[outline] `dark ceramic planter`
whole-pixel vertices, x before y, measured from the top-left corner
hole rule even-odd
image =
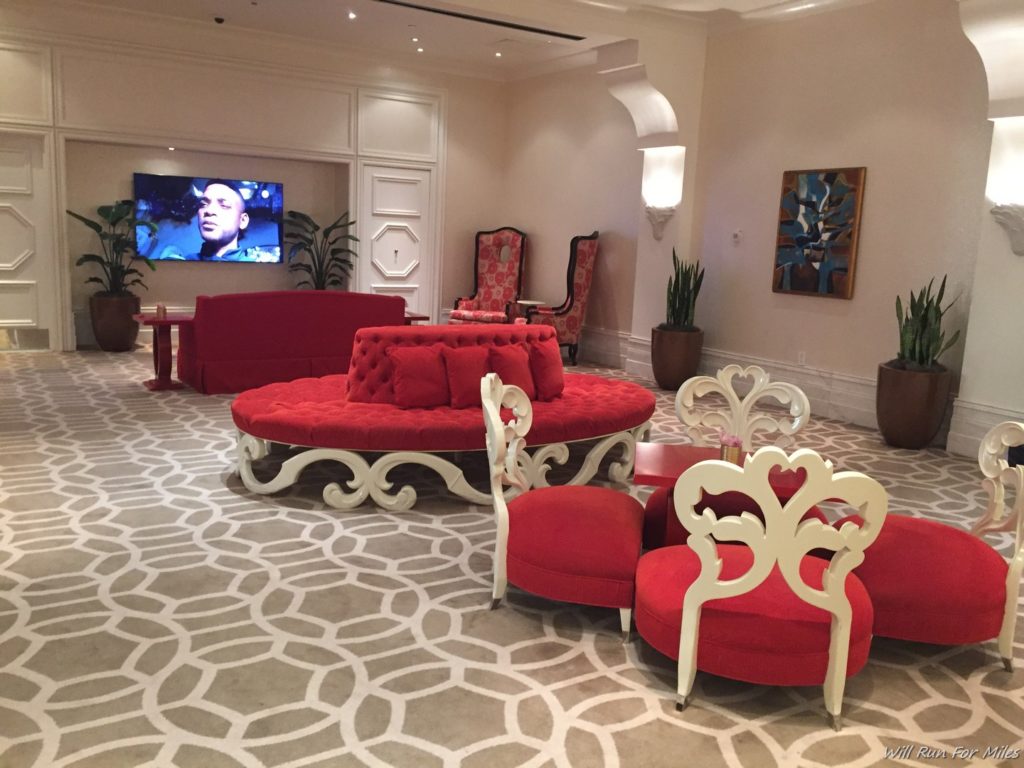
[[[659,387],[669,390],[676,390],[688,379],[696,375],[699,367],[704,335],[702,330],[671,330],[653,327],[651,341],[651,354],[654,376]]]
[[[139,332],[139,326],[132,316],[140,312],[140,298],[130,294],[124,295],[96,294],[90,297],[89,303],[92,328],[96,342],[101,350],[111,352],[132,351]]]
[[[899,448],[919,449],[928,446],[939,431],[944,418],[953,376],[947,369],[932,371],[919,371],[899,369],[883,363],[878,369],[876,396],[876,412],[879,429],[886,443]]]

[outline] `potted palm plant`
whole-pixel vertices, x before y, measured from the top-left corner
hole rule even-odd
[[[704,271],[698,262],[681,264],[673,248],[672,258],[674,270],[667,287],[667,305],[666,322],[652,329],[651,350],[652,366],[656,382],[662,389],[677,390],[683,382],[697,373],[703,342],[703,331],[694,325],[695,304],[704,278]]]
[[[897,358],[879,366],[876,393],[876,412],[879,428],[887,444],[897,447],[917,449],[927,446],[939,431],[945,414],[952,381],[952,373],[938,362],[938,358],[957,342],[960,334],[959,329],[947,340],[942,327],[943,317],[956,299],[941,307],[947,280],[945,275],[936,294],[932,293],[934,278],[916,294],[911,292],[908,306],[904,308],[901,298],[895,299],[899,333],[899,353]]]
[[[347,211],[331,224],[322,228],[307,214],[293,210],[286,212],[289,230],[284,239],[291,244],[288,256],[290,271],[303,273],[307,276],[298,283],[297,287],[309,286],[315,290],[325,290],[331,287],[346,287],[353,265],[353,258],[358,255],[349,245],[358,242],[358,238],[349,231],[356,221],[350,219]],[[304,253],[309,261],[301,261],[297,258]]]
[[[101,350],[115,352],[132,350],[138,334],[138,324],[132,316],[140,312],[140,299],[129,290],[135,286],[147,287],[141,279],[143,275],[134,265],[139,259],[152,270],[156,268],[150,259],[137,253],[136,246],[137,227],[144,227],[151,235],[156,232],[156,224],[135,218],[133,201],[122,200],[110,205],[99,206],[96,211],[102,221],[96,221],[69,210],[68,214],[88,227],[98,235],[102,252],[84,254],[77,259],[76,265],[95,264],[101,269],[100,275],[87,278],[86,283],[98,283],[101,287],[89,300],[91,325],[97,344]]]

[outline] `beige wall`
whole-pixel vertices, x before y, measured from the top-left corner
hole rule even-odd
[[[132,179],[135,172],[171,175],[217,177],[276,181],[284,184],[285,208],[306,212],[322,223],[333,221],[347,206],[347,165],[209,153],[78,141],[68,141],[66,152],[66,194],[69,208],[96,220],[96,205],[133,197]],[[288,272],[287,264],[222,264],[162,261],[153,273],[141,266],[149,290],[137,292],[145,305],[163,303],[171,307],[193,307],[196,295],[249,291],[291,289],[300,278]],[[95,237],[86,227],[68,220],[69,251],[74,257],[99,247]],[[73,307],[76,311],[85,309],[96,285],[83,282],[95,269],[91,267],[75,268],[72,284]]]
[[[640,198],[641,153],[636,149],[636,134],[627,111],[612,98],[596,74],[585,69],[517,82],[508,86],[508,136],[504,203],[497,218],[484,223],[487,228],[509,224],[525,230],[528,236],[528,259],[525,266],[524,297],[559,303],[565,298],[567,265],[571,237],[600,230],[600,249],[586,317],[588,325],[605,329],[630,331],[637,235],[641,207]]]
[[[894,298],[948,272],[951,295],[961,294],[947,325],[962,329],[968,312],[989,141],[985,79],[979,58],[962,33],[955,0],[902,0],[877,2],[845,10],[733,32],[709,40],[698,185],[703,259],[708,271],[698,308],[698,322],[706,329],[708,347],[795,364],[803,351],[808,367],[873,379],[877,365],[896,356],[898,350]],[[865,165],[868,170],[853,300],[848,301],[771,293],[771,275],[781,177],[784,170]],[[944,359],[957,369],[962,343]],[[743,231],[738,244],[731,240],[736,230]]]

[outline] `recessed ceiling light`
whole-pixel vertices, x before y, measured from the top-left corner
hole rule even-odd
[[[495,52],[495,57],[500,58],[502,57],[502,53],[499,51],[497,52]]]
[[[411,40],[412,42],[417,43],[420,41],[419,37],[412,37]]]
[[[168,151],[175,151],[175,147],[167,147]]]
[[[353,11],[349,11],[348,14],[348,19],[350,20],[354,20],[357,18],[357,14]]]
[[[420,53],[424,52],[424,48],[420,47],[418,47],[417,50],[418,53]]]

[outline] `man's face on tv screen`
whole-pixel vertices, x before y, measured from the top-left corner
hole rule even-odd
[[[234,243],[237,239],[239,232],[247,227],[249,219],[242,198],[234,189],[222,184],[209,184],[204,191],[198,212],[198,223],[200,234],[204,241],[224,245]]]

